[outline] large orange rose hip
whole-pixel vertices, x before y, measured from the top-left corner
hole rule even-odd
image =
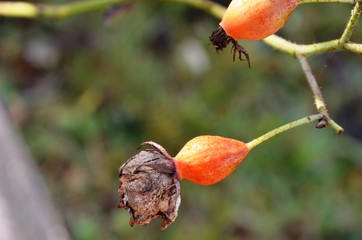
[[[220,25],[229,36],[236,40],[238,39],[259,40],[269,36],[279,30],[287,21],[290,15],[297,5],[300,0],[233,0],[230,4],[225,13],[220,24]]]
[[[249,152],[248,146],[243,142],[233,139],[217,136],[199,136],[192,139],[188,142],[185,145],[174,158],[177,173],[180,179],[188,180],[198,184],[209,185],[219,182],[225,178],[242,162]]]

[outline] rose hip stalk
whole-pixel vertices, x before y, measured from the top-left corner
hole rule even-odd
[[[222,50],[231,42],[232,42],[233,59],[235,60],[235,55],[237,51],[239,54],[239,59],[242,60],[242,54],[244,54],[250,67],[250,63],[249,56],[246,50],[236,42],[239,39],[256,40],[260,40],[269,36],[278,31],[287,21],[290,15],[298,4],[300,0],[232,0],[225,13],[218,29],[214,31],[210,37],[211,43],[215,46],[217,51]]]

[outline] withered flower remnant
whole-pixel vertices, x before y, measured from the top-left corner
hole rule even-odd
[[[144,150],[127,160],[119,169],[119,186],[118,193],[121,198],[117,206],[126,209],[130,215],[130,225],[138,224],[144,226],[148,225],[152,219],[159,218],[162,220],[162,229],[166,229],[176,218],[178,213],[178,209],[181,202],[180,193],[180,184],[176,173],[176,169],[172,159],[163,147],[153,142],[145,142],[140,146],[148,146],[153,147]]]

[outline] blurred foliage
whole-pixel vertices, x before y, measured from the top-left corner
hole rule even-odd
[[[345,136],[338,136],[330,129],[317,130],[311,125],[298,128],[269,141],[253,151],[245,162],[229,178],[218,184],[208,187],[182,182],[182,201],[178,219],[169,229],[160,232],[158,220],[146,228],[128,226],[129,214],[116,208],[118,199],[117,193],[118,167],[136,152],[140,142],[151,140],[162,144],[173,155],[192,137],[202,134],[220,135],[248,141],[284,123],[315,113],[312,96],[297,59],[272,49],[260,41],[239,41],[250,52],[252,68],[248,68],[246,62],[233,62],[228,50],[217,54],[208,41],[208,36],[218,26],[218,21],[202,12],[178,4],[137,4],[113,17],[110,24],[104,25],[101,12],[95,12],[61,21],[42,20],[0,19],[0,94],[6,101],[34,156],[43,173],[58,208],[75,239],[185,239],[280,239],[362,239],[362,115],[362,57],[340,52],[311,57],[310,62],[321,85],[331,114],[346,130]],[[287,24],[278,34],[298,43],[311,43],[339,38],[353,6],[340,4],[311,4],[298,7]],[[362,30],[358,26],[351,39],[362,42]]]

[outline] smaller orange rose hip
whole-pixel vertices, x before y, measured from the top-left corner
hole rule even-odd
[[[243,142],[233,139],[216,136],[207,136],[199,136],[194,138],[188,142],[186,144],[174,158],[174,160],[179,178],[191,181],[198,184],[205,185],[210,185],[219,182],[225,178],[242,162],[249,152],[248,146]]]
[[[246,50],[236,42],[239,39],[256,40],[260,40],[273,34],[279,30],[287,21],[290,15],[296,7],[300,0],[232,0],[227,9],[220,23],[220,27],[212,33],[209,39],[216,48],[217,51],[222,50],[232,41],[233,60],[238,51],[240,61],[242,58],[242,54],[245,56],[250,68],[250,63],[249,56]]]

